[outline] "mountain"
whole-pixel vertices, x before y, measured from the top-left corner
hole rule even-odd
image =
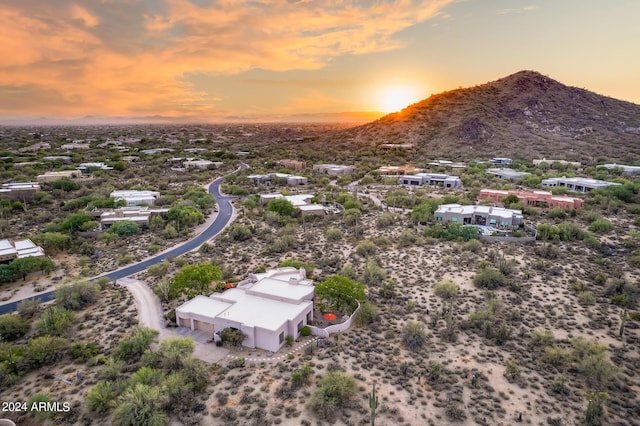
[[[583,89],[567,86],[534,71],[521,71],[509,76],[483,85],[444,92],[412,105],[399,112],[387,115],[371,123],[341,131],[324,140],[337,149],[348,149],[355,153],[371,149],[385,143],[413,143],[417,152],[407,156],[411,159],[442,159],[463,160],[500,156],[525,159],[542,158],[566,159],[593,162],[606,159],[631,162],[640,158],[640,105],[599,95]]]

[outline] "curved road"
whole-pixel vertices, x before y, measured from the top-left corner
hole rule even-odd
[[[241,163],[240,167],[232,173],[223,176],[213,181],[209,187],[208,192],[213,195],[217,202],[218,206],[218,214],[212,224],[202,232],[192,239],[167,251],[129,266],[91,278],[93,280],[98,278],[105,277],[115,280],[129,276],[140,272],[146,269],[150,266],[161,262],[166,259],[176,257],[195,249],[201,245],[214,237],[223,230],[225,226],[229,223],[233,213],[233,208],[231,201],[240,197],[221,195],[220,188],[222,182],[228,175],[236,173],[243,169],[248,168],[247,164]],[[54,299],[55,290],[41,293],[40,294],[5,304],[0,306],[0,314],[15,311],[19,302],[28,299],[37,299],[41,302],[49,301]]]

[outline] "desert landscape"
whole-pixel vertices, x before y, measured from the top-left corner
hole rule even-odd
[[[17,301],[16,312],[0,316],[0,372],[7,417],[19,424],[43,424],[364,425],[513,425],[640,425],[638,275],[640,235],[640,181],[619,167],[605,168],[602,162],[634,157],[635,144],[600,142],[601,153],[588,157],[567,155],[562,144],[538,145],[529,142],[517,125],[510,137],[523,139],[527,155],[506,159],[519,179],[499,178],[488,159],[452,154],[458,169],[432,155],[419,137],[403,147],[382,148],[397,131],[390,125],[371,132],[395,115],[352,130],[330,125],[243,125],[172,127],[83,128],[29,132],[22,128],[3,129],[1,173],[4,179],[27,183],[53,170],[71,170],[78,160],[108,163],[105,169],[90,170],[90,176],[43,183],[33,195],[1,200],[0,229],[8,242],[29,238],[46,252],[47,263],[5,262],[0,267],[2,305]],[[245,336],[230,327],[219,343],[212,329],[191,330],[179,322],[176,311],[194,296],[223,295],[251,276],[282,267],[302,268],[317,290],[310,333],[288,335],[276,351],[243,345]],[[542,182],[562,177],[595,179],[609,186],[576,195],[564,187],[542,188],[563,201],[576,196],[579,208],[554,207],[506,195],[496,202],[479,199],[481,190],[539,192]],[[484,234],[470,222],[443,224],[438,208],[453,205],[511,209],[524,219],[522,225],[504,225]],[[149,259],[151,266],[129,277],[140,281],[162,313],[149,329],[149,310],[117,281],[116,271]],[[417,121],[431,103],[481,100],[489,86],[443,95],[402,112],[403,122]],[[224,218],[224,231],[195,249],[174,257],[162,254],[190,240]],[[122,207],[111,194],[121,189],[158,191],[150,205]],[[440,184],[402,185],[403,174],[386,174],[390,166],[413,168],[408,178],[454,176],[454,188]],[[516,92],[529,91],[540,75],[522,72],[493,84]],[[70,137],[89,139],[91,148],[80,158],[45,160],[65,153],[64,143]],[[155,214],[113,225],[101,214],[119,210]],[[227,216],[208,184],[222,176],[221,197],[232,197],[233,211]],[[206,162],[204,168],[177,166],[194,152]],[[353,319],[349,329],[324,335],[323,328]],[[41,305],[23,298],[52,292],[56,299]],[[20,403],[44,402],[47,411],[21,409]],[[569,89],[548,81],[541,89],[557,94]],[[303,204],[322,213],[307,214],[286,197]],[[528,104],[526,98],[514,96],[511,107]],[[496,144],[490,151],[506,155],[512,153]],[[575,135],[554,134],[568,144]],[[512,119],[530,120],[532,116],[523,112]],[[378,143],[353,138],[354,131]],[[336,321],[323,318],[326,312],[336,314]],[[536,156],[555,160],[531,162]]]

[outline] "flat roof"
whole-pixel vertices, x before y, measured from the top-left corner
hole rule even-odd
[[[307,298],[308,299],[312,298],[314,293],[315,288],[313,285],[309,285],[311,281],[307,280],[308,284],[302,284],[292,285],[286,280],[270,278],[265,278],[260,281],[247,290],[255,295],[271,295],[275,297],[283,297],[297,301]],[[296,280],[298,277],[296,273]]]
[[[227,309],[233,304],[228,302],[227,302],[210,298],[210,297],[199,295],[177,308],[175,309],[182,313],[187,313],[214,318]]]
[[[233,321],[252,327],[258,327],[274,331],[278,329],[287,321],[297,316],[306,310],[308,306],[313,303],[310,301],[304,301],[298,304],[279,301],[247,293],[243,289],[234,288],[226,290],[223,294],[216,294],[211,296],[223,302],[235,302],[227,309],[221,312],[217,317]]]

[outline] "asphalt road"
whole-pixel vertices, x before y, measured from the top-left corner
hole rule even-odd
[[[208,190],[216,199],[218,206],[218,214],[212,224],[201,233],[192,239],[170,250],[132,265],[111,272],[105,273],[91,279],[92,280],[103,277],[105,277],[115,280],[126,277],[140,272],[146,269],[150,266],[161,262],[167,259],[179,256],[197,248],[220,233],[229,222],[232,216],[233,208],[231,201],[239,197],[233,196],[228,196],[220,194],[220,187],[227,174],[213,181]],[[38,299],[41,303],[49,301],[54,299],[55,290],[45,292],[0,306],[0,314],[16,311],[18,302],[28,299]],[[249,166],[241,162],[240,168],[230,174],[234,174]]]

